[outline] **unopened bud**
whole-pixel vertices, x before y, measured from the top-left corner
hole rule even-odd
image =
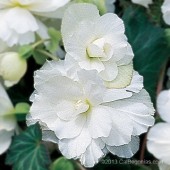
[[[24,75],[27,69],[27,64],[26,60],[21,57],[18,53],[14,52],[7,52],[9,53],[4,53],[0,55],[0,74],[4,80],[5,85],[7,86],[11,86],[17,83]]]

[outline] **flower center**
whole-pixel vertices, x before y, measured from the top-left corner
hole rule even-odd
[[[11,5],[9,6],[14,7],[27,8],[29,6],[26,4],[22,4],[20,1],[16,0],[11,0]]]
[[[94,41],[87,46],[87,54],[88,58],[100,58],[100,60],[105,61],[109,60],[112,56],[113,53],[111,45],[109,43],[105,42],[105,39],[103,38],[99,38],[101,39],[98,39]]]
[[[91,105],[88,99],[84,100],[78,100],[75,105],[76,110],[80,110],[79,111],[81,110],[81,113],[88,113],[91,109]]]

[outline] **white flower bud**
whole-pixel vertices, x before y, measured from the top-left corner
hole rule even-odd
[[[0,55],[0,74],[4,80],[5,85],[9,87],[15,84],[22,78],[25,73],[27,69],[27,64],[26,60],[20,57],[18,53],[14,52],[7,52],[9,53],[4,53]]]

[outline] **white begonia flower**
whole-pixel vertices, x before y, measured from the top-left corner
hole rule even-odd
[[[110,152],[121,157],[125,157],[127,158],[132,157],[139,147],[139,142],[138,135],[147,131],[148,127],[153,125],[154,121],[153,114],[154,110],[148,94],[144,89],[130,97],[131,98],[124,99],[116,93],[112,96],[107,97],[108,91],[106,87],[105,87],[96,70],[90,70],[88,71],[80,68],[77,62],[69,56],[66,56],[66,60],[57,62],[55,61],[48,62],[39,70],[35,74],[35,91],[30,99],[33,103],[30,110],[30,114],[27,119],[27,124],[30,125],[36,122],[40,122],[40,124],[47,127],[47,129],[52,131],[52,133],[46,133],[42,139],[47,140],[57,143],[62,154],[69,159],[79,159],[84,166],[89,167],[93,167],[106,153]],[[131,89],[137,88],[131,84],[128,88]],[[56,138],[53,137],[55,132]]]
[[[133,68],[132,60],[134,55],[132,50],[130,46],[124,33],[125,31],[123,22],[116,14],[108,13],[102,16],[99,15],[99,12],[95,5],[87,4],[76,4],[71,6],[67,9],[63,18],[61,31],[62,33],[65,48],[67,53],[77,61],[79,65],[82,69],[91,70],[97,70],[101,78],[105,81],[105,85],[109,88],[120,89],[127,87],[131,82],[134,73]]]
[[[21,44],[19,45],[27,44],[31,43],[35,41],[35,33],[37,33],[40,37],[45,38],[49,38],[47,33],[47,29],[46,27],[38,18],[39,15],[44,16],[48,15],[48,13],[52,12],[65,5],[70,0],[17,0],[1,0],[0,3],[0,19],[1,17],[0,23],[1,27],[0,28],[0,39],[7,43],[10,47],[16,44]]]
[[[8,87],[12,86],[18,83],[19,81],[24,75],[27,69],[27,61],[21,57],[18,53],[14,52],[8,52],[0,54],[0,75],[3,79],[4,80],[4,84]]]
[[[147,143],[147,147],[150,153],[151,153],[157,158],[160,160],[159,166],[161,170],[168,170],[168,166],[170,169],[170,164],[169,160],[170,156],[170,133],[169,135],[170,127],[170,90],[164,90],[158,95],[157,102],[157,109],[160,116],[165,122],[159,123],[150,129],[147,139],[148,139]]]
[[[14,116],[9,113],[12,113],[14,109],[12,104],[5,90],[1,84],[0,85],[0,155],[4,153],[9,147],[11,143],[12,136],[14,135],[14,132],[16,128],[16,120]]]
[[[163,18],[166,24],[170,25],[170,1],[168,0],[164,0],[164,1],[161,8],[163,14]]]
[[[147,8],[149,7],[149,5],[153,3],[153,0],[132,0],[133,3],[141,5]]]

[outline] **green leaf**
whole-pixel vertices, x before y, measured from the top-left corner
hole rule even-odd
[[[170,28],[166,28],[168,29],[165,29],[165,33],[168,45],[170,46]]]
[[[50,170],[75,170],[74,167],[73,163],[71,163],[73,162],[63,157],[61,157],[57,159],[51,166]]]
[[[133,164],[131,169],[134,170],[150,170],[152,169],[147,166],[141,164],[137,165],[134,164],[134,166]],[[137,161],[138,161],[138,160],[137,159]]]
[[[157,1],[153,1],[155,2],[151,4],[149,9],[148,12],[150,16],[151,19],[156,23],[160,25],[161,24],[163,24],[164,20],[163,22],[162,13],[161,7],[162,5],[164,0],[155,0]]]
[[[40,65],[42,65],[46,62],[47,56],[46,56],[41,53],[36,49],[35,49],[33,53],[33,58],[34,58],[36,63]]]
[[[21,46],[19,49],[19,55],[24,58],[27,59],[31,56],[32,56],[33,50],[32,46],[30,45],[23,45],[25,46]]]
[[[134,60],[134,64],[135,70],[137,70],[140,74],[144,76],[144,85],[146,89],[150,94],[152,98],[153,101],[155,101],[157,85],[160,71],[168,59],[168,57],[170,53],[170,49],[167,44],[167,41],[166,41],[164,29],[155,26],[151,23],[149,21],[147,16],[146,15],[146,11],[142,8],[135,8],[129,7],[125,12],[123,16],[123,19],[125,23],[126,30],[126,34],[128,38],[128,40],[132,46],[135,56]]]
[[[38,124],[35,125],[31,126],[26,130],[26,131],[19,135],[15,137],[14,138],[10,147],[6,160],[6,164],[11,165],[13,165],[13,170],[48,170],[48,167],[50,163],[50,159],[47,151],[45,146],[41,143],[41,140],[42,136],[40,128]]]
[[[57,51],[57,49],[61,40],[61,32],[53,28],[49,28],[48,31],[48,33],[50,37],[50,41],[47,47],[48,50],[52,53],[56,51]]]

